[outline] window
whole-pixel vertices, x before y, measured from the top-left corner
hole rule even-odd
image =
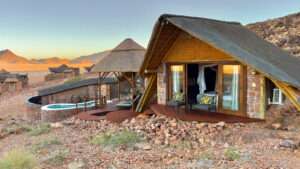
[[[184,69],[184,65],[171,65],[170,68],[170,77],[169,75],[170,81],[170,100],[180,101],[184,101],[184,76],[185,72]]]
[[[222,74],[222,91],[223,95],[222,96],[222,108],[227,110],[238,111],[239,109],[239,91],[240,85],[239,87],[239,82],[240,76],[239,78],[240,72],[240,65],[223,65]]]
[[[276,88],[273,89],[272,97],[272,101],[268,103],[271,104],[282,104],[283,100],[283,95],[280,89]]]

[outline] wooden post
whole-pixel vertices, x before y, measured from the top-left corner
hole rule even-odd
[[[87,100],[85,96],[84,101],[84,112],[88,111],[87,110],[87,105],[86,104]]]
[[[117,78],[118,80],[118,99],[120,102],[120,82],[119,78]]]
[[[101,74],[99,71],[99,75],[98,73],[99,77],[98,83],[99,81],[98,88],[98,98],[99,100],[96,101],[100,104],[101,107],[102,102],[101,104]],[[100,99],[100,103],[99,102]]]
[[[135,105],[134,101],[136,93],[136,87],[135,78],[135,74],[136,73],[132,72],[132,110],[134,111],[135,107],[134,103]]]

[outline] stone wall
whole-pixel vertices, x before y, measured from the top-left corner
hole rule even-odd
[[[75,73],[71,72],[72,73],[51,73],[45,76],[45,81],[57,80],[58,79],[71,78],[77,76]]]
[[[296,108],[295,108],[289,100],[285,96],[285,100],[282,105],[267,105],[267,94],[266,90],[269,90],[266,85],[267,79],[266,77],[259,73],[251,73],[256,71],[248,66],[247,71],[247,113],[248,117],[255,118],[265,119],[267,114],[268,116],[276,111],[281,112],[297,112]],[[262,94],[265,93],[265,95]]]
[[[164,72],[162,65],[159,69],[159,70],[157,74],[157,100],[158,104],[166,104],[167,102],[167,80],[164,78],[166,78]]]
[[[252,68],[248,67],[247,70],[247,113],[248,117],[255,118],[264,118],[265,110],[265,96],[261,93],[263,93],[262,90],[266,90],[263,88],[265,87],[264,82],[264,76],[257,72]]]
[[[84,86],[82,87],[69,90],[45,96],[42,96],[42,105],[57,103],[62,103],[81,102],[79,99],[79,98],[84,99],[85,97],[88,98],[92,99],[96,98],[97,94],[97,93],[99,90],[97,86],[98,85],[90,85],[88,86]],[[110,100],[110,99],[118,97],[117,96],[116,91],[114,91],[118,89],[114,86],[116,85],[102,85],[101,88],[101,94],[102,96],[106,96],[106,99]],[[73,100],[71,99],[73,96]]]
[[[9,82],[1,83],[0,86],[0,94],[6,92],[12,92],[21,91],[25,86],[22,85],[22,81],[18,81],[16,82]]]
[[[30,103],[28,101],[26,104],[26,109],[25,118],[26,120],[31,122],[36,121],[42,120],[41,119],[41,109],[42,105]]]
[[[42,96],[42,103],[43,105],[57,103],[69,103],[73,101],[74,102],[78,102],[77,100],[71,100],[72,96],[73,98],[74,99],[78,99],[79,97],[83,99],[85,97],[91,98],[95,98],[96,96],[97,91],[97,87],[96,85],[92,85],[90,86],[86,86],[74,89],[73,89],[58,93],[49,95],[47,96]]]

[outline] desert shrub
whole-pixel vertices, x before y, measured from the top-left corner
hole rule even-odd
[[[43,140],[40,142],[32,146],[33,153],[34,152],[36,152],[41,150],[44,149],[50,148],[50,147],[55,145],[59,145],[63,144],[57,139],[59,138],[53,137],[55,138],[51,138],[49,139]]]
[[[128,131],[124,130],[126,131],[122,131],[114,133],[106,133],[93,137],[90,142],[93,144],[98,145],[105,146],[109,146],[114,147],[122,145],[130,146],[141,141],[142,140],[141,137],[134,132]]]
[[[27,130],[24,128],[22,127],[24,126],[18,125],[11,125],[13,126],[8,126],[2,129],[1,132],[7,134],[7,135],[12,134],[19,134]]]
[[[69,150],[67,149],[62,149],[64,150],[59,150],[51,152],[45,162],[46,163],[51,165],[58,166],[63,164],[65,160],[67,155],[69,154]]]
[[[226,159],[230,160],[231,161],[232,161],[240,159],[240,153],[236,148],[230,147],[231,148],[227,148],[224,153]]]
[[[33,136],[37,136],[42,134],[49,133],[51,129],[50,124],[46,123],[41,123],[41,124],[34,126],[29,126],[27,129],[27,130],[29,134],[29,135]]]
[[[3,169],[33,169],[37,167],[37,162],[35,158],[32,154],[25,151],[24,150],[14,149],[5,154],[1,160],[0,161],[0,168]]]
[[[212,160],[214,157],[214,155],[212,151],[208,150],[206,151],[205,151],[201,153],[199,158],[203,160]]]

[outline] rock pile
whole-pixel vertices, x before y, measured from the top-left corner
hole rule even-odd
[[[159,116],[153,115],[148,119],[143,117],[141,118],[134,118],[130,120],[125,121],[120,125],[126,129],[132,130],[145,136],[147,140],[155,144],[162,145],[167,145],[178,142],[184,141],[188,141],[197,144],[205,142],[205,139],[208,139],[212,137],[220,131],[227,127],[224,122],[215,123],[215,124],[192,122],[186,122],[164,116]]]
[[[141,115],[137,117],[130,120],[126,120],[119,124],[115,124],[104,120],[96,122],[88,121],[81,121],[75,120],[75,126],[81,129],[86,129],[92,132],[102,132],[124,130],[128,130],[133,131],[139,134],[145,138],[148,141],[153,144],[160,145],[168,145],[187,141],[191,143],[192,145],[197,146],[205,143],[210,142],[211,138],[213,137],[223,130],[230,126],[224,122],[214,123],[210,123],[188,122],[182,121],[172,118],[167,117],[162,115],[153,115],[149,117],[147,116]],[[70,123],[69,121],[65,123]]]

